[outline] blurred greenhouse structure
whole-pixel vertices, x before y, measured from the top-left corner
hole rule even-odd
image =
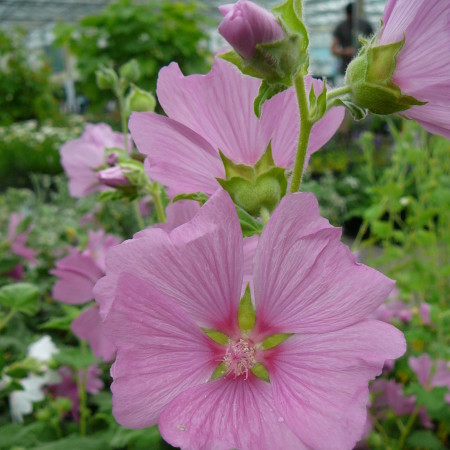
[[[54,37],[53,31],[55,24],[62,22],[76,22],[85,17],[99,12],[110,3],[115,3],[110,0],[0,0],[0,27],[7,30],[18,27],[27,31],[27,46],[31,50],[30,59],[34,58],[37,51],[43,51],[52,64],[54,81],[65,87],[67,110],[76,110],[74,81],[77,77],[75,69],[75,63],[68,53],[61,48],[55,48],[52,44]],[[332,82],[337,71],[338,61],[331,53],[330,49],[333,31],[337,24],[344,19],[344,9],[349,0],[304,0],[304,7],[305,18],[310,34],[311,62],[310,71],[317,76],[326,76]],[[220,14],[217,7],[224,2],[220,0],[199,0],[200,12],[210,20],[207,32],[210,37],[208,45],[212,51],[217,51],[224,46],[225,42],[218,32],[216,26],[220,19]],[[370,22],[375,30],[378,26],[384,6],[384,0],[358,0],[355,4],[358,14]],[[263,0],[258,3],[267,8],[271,8],[281,2],[272,0]],[[145,4],[150,2],[144,0],[136,0],[134,4]]]

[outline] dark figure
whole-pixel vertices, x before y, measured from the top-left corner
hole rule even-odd
[[[357,52],[358,44],[357,39],[359,35],[368,36],[372,34],[373,30],[371,24],[367,21],[361,18],[356,21],[354,20],[353,13],[355,8],[353,4],[349,3],[345,8],[346,14],[346,20],[342,21],[334,30],[331,51],[333,55],[340,57],[339,73],[343,76],[348,65]]]

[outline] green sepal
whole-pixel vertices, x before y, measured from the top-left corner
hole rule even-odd
[[[196,201],[202,205],[207,201],[209,197],[205,194],[201,192],[194,192],[196,193],[183,194],[179,194],[175,196],[172,200],[172,203],[174,203],[181,200],[192,200]]]
[[[235,50],[231,50],[227,52],[220,54],[219,57],[220,58],[231,63],[237,67],[243,74],[251,76],[255,78],[261,78],[261,73],[252,67],[252,66],[248,61],[243,59]]]
[[[225,171],[226,179],[231,179],[235,177],[242,178],[248,180],[254,180],[254,171],[253,167],[240,164],[236,164],[224,155],[220,149],[219,154],[221,159],[224,166]]]
[[[212,329],[210,329],[202,328],[203,332],[211,339],[215,342],[222,345],[227,345],[229,341],[229,337],[223,333],[219,331]]]
[[[334,106],[343,106],[351,113],[353,118],[357,121],[364,119],[367,116],[368,112],[367,108],[364,108],[353,102],[349,96],[345,96],[334,100],[333,103]]]
[[[308,38],[306,30],[302,20],[303,9],[302,8],[302,0],[287,0],[286,2],[272,9],[273,13],[278,16],[282,22],[284,26],[286,31],[293,33],[305,33],[307,39]]]
[[[405,42],[405,37],[400,41],[385,45],[376,45],[377,35],[370,42],[365,41],[363,47],[356,58],[350,63],[347,69],[345,79],[346,83],[351,89],[351,100],[341,99],[344,106],[351,111],[354,116],[362,116],[355,105],[361,109],[366,109],[373,113],[383,115],[391,114],[407,110],[411,107],[426,104],[411,96],[404,95],[399,86],[391,81],[396,68],[397,58]]]
[[[210,378],[211,381],[222,377],[226,375],[227,371],[226,364],[223,362],[217,366]]]
[[[266,209],[270,212],[274,210],[283,196],[285,195],[287,187],[287,181],[285,175],[285,170],[274,166],[271,170],[251,181],[242,178],[234,177],[231,180],[217,179],[220,185],[228,192],[235,203],[240,206],[250,214],[256,217],[260,214],[262,208]]]
[[[106,190],[102,192],[101,192],[98,198],[98,200],[103,202],[120,200],[124,199],[124,196],[122,192],[118,190]]]
[[[255,115],[259,118],[261,117],[262,107],[265,102],[277,94],[286,90],[289,86],[285,84],[277,83],[271,83],[267,80],[263,80],[260,86],[258,94],[254,101],[254,111]]]
[[[326,112],[327,108],[327,89],[326,78],[323,78],[323,85],[321,93],[317,96],[316,96],[313,83],[312,82],[309,95],[310,113],[312,122],[314,123],[318,121],[323,117]]]
[[[258,217],[263,207],[270,212],[277,206],[282,197],[286,194],[287,186],[287,181],[285,173],[285,169],[275,166],[272,155],[271,145],[270,142],[265,152],[253,167],[234,163],[220,152],[220,155],[224,165],[227,179],[216,178],[219,183],[230,195],[233,199],[234,203],[255,217]]]
[[[249,285],[247,285],[245,292],[241,299],[238,310],[238,321],[240,329],[243,333],[247,333],[251,332],[254,326],[255,322],[255,312],[251,298],[251,294]]]
[[[269,382],[270,382],[269,374],[265,366],[260,363],[255,364],[251,369],[251,372],[256,376],[264,381]]]
[[[367,82],[386,83],[390,81],[395,71],[398,54],[403,47],[405,42],[405,35],[401,41],[385,45],[381,45],[369,47],[367,52],[368,62],[366,76],[365,78]]]
[[[242,232],[244,237],[252,236],[256,234],[261,235],[263,228],[263,224],[252,216],[241,207],[239,205],[235,205],[241,226]]]
[[[293,333],[285,333],[283,334],[275,334],[268,337],[262,341],[262,345],[264,349],[268,349],[273,348],[279,345],[293,335]]]

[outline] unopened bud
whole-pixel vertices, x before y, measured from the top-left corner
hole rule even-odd
[[[156,105],[156,101],[154,96],[149,92],[141,89],[135,86],[131,91],[127,97],[126,101],[127,109],[129,113],[134,112],[149,112],[153,111]]]
[[[114,188],[126,186],[130,185],[130,181],[128,179],[125,175],[122,169],[118,166],[114,166],[97,172],[97,177],[100,182],[105,185]]]
[[[100,89],[105,90],[110,89],[114,89],[117,82],[117,76],[113,69],[105,67],[95,72],[97,85]]]
[[[137,61],[134,59],[132,59],[120,67],[119,72],[119,73],[121,77],[122,78],[130,83],[134,83],[139,79],[140,75],[139,65]]]

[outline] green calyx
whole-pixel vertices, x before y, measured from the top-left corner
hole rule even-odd
[[[271,145],[269,144],[268,148],[257,163],[253,167],[234,163],[230,160],[220,151],[221,158],[224,165],[226,178],[224,179],[218,178],[217,180],[224,189],[228,192],[235,203],[237,205],[254,217],[258,217],[263,209],[269,212],[273,211],[286,192],[287,186],[287,181],[285,173],[285,169],[275,166],[272,156]]]
[[[350,100],[359,107],[367,109],[371,112],[376,114],[385,115],[404,111],[415,105],[421,105],[426,104],[410,96],[403,94],[399,86],[392,82],[392,77],[395,71],[397,62],[397,58],[405,42],[405,38],[398,42],[384,45],[376,45],[377,35],[370,42],[362,40],[364,45],[359,54],[348,66],[346,74],[346,83],[351,89],[351,96]]]
[[[278,93],[292,86],[294,78],[300,74],[306,75],[309,67],[309,56],[308,51],[309,39],[306,28],[302,20],[302,0],[289,0],[272,10],[282,26],[285,35],[283,39],[268,43],[258,44],[254,53],[250,59],[243,58],[233,50],[219,56],[237,66],[242,73],[264,80],[254,104],[255,115],[260,116],[263,103]]]

